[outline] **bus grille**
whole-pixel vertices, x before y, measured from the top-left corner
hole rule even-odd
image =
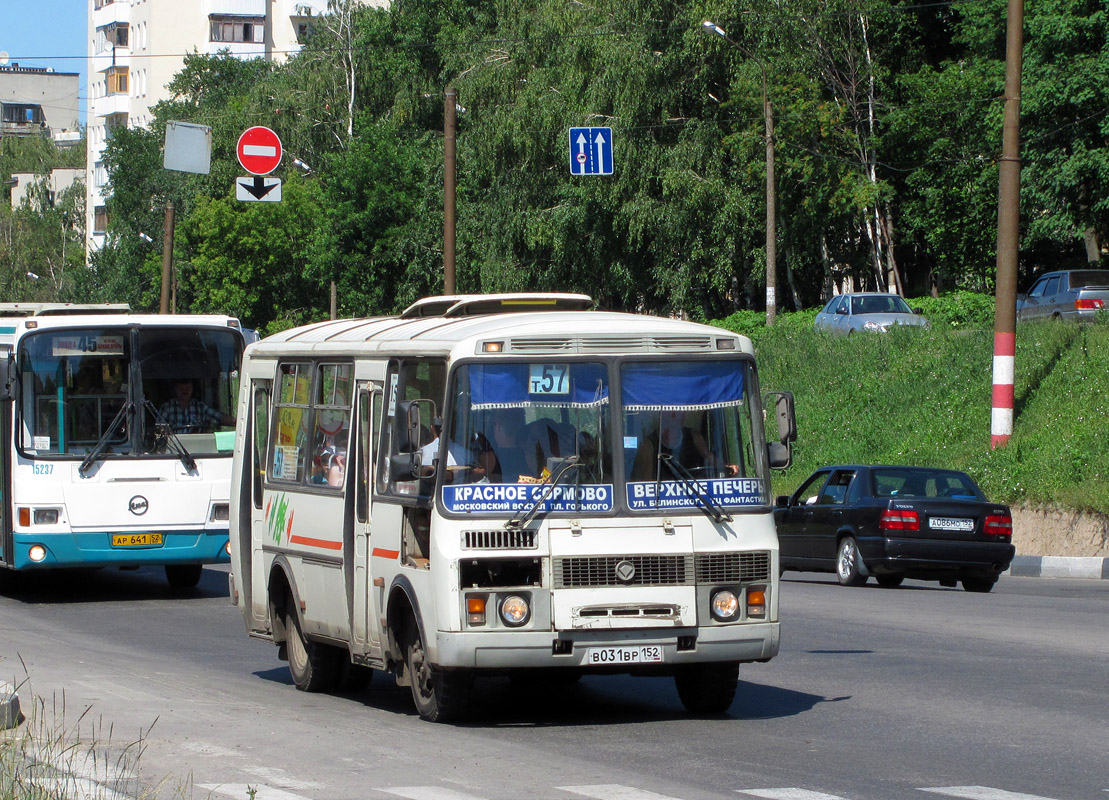
[[[689,585],[693,576],[693,555],[631,555],[626,556],[560,557],[554,559],[553,570],[554,588],[598,587],[613,586],[668,586]],[[630,577],[621,577],[630,573]]]
[[[698,584],[716,584],[739,583],[770,580],[770,555],[768,551],[756,552],[728,553],[702,553],[697,555],[696,564],[696,578]]]
[[[496,529],[494,530],[466,531],[462,532],[462,549],[478,550],[493,549],[537,549],[537,536],[535,530],[516,530]]]

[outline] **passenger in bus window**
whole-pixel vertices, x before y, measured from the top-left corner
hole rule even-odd
[[[177,433],[203,432],[220,425],[234,426],[236,418],[212,408],[193,396],[193,382],[188,379],[179,379],[173,383],[173,397],[159,407],[159,416]]]
[[[442,428],[442,418],[437,416],[432,418],[430,428],[432,439],[429,443],[420,448],[419,452],[420,458],[420,477],[432,477],[435,473],[436,463],[439,457],[440,439]],[[458,462],[454,451],[448,447],[447,460],[448,469],[457,466]]]
[[[342,487],[346,465],[346,451],[344,447],[336,447],[327,466],[326,477],[327,485],[334,487]]]

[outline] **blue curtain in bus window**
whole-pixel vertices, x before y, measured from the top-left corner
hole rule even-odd
[[[468,368],[472,408],[479,409],[521,407],[538,403],[571,407],[585,407],[607,403],[609,392],[605,365],[598,363],[562,363],[539,362],[533,363],[475,364]],[[555,391],[549,389],[533,391],[536,385],[533,381],[543,378],[545,369],[548,376],[554,374]],[[561,370],[569,370],[563,383]]]
[[[734,405],[744,398],[744,373],[742,364],[734,361],[716,362],[695,361],[689,362],[666,361],[662,362],[634,362],[623,365],[621,391],[622,402],[626,411],[637,411],[657,409],[704,409]]]

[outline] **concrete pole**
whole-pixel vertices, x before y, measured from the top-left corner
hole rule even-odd
[[[1023,0],[1008,0],[1005,94],[998,219],[997,264],[995,287],[995,322],[991,430],[991,445],[994,449],[1006,446],[1012,433],[1015,387],[1015,350],[1016,298],[1019,239],[1019,202],[1021,162],[1019,148],[1019,125],[1023,30]]]
[[[766,263],[766,326],[772,326],[776,318],[776,193],[775,166],[774,127],[772,105],[767,92],[765,69],[760,66],[762,70],[762,88],[765,126],[766,166],[766,239],[765,243]]]
[[[456,115],[457,91],[452,87],[447,87],[444,96],[444,295],[455,295],[455,203]]]

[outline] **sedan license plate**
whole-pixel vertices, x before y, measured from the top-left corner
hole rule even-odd
[[[644,645],[642,646],[610,647],[594,647],[587,650],[586,659],[588,665],[655,663],[664,662],[662,646],[654,645]]]
[[[161,546],[163,543],[163,533],[143,533],[141,534],[112,534],[112,547]]]
[[[936,530],[957,531],[973,531],[975,526],[975,520],[967,518],[953,518],[933,517],[929,519],[929,527]]]

